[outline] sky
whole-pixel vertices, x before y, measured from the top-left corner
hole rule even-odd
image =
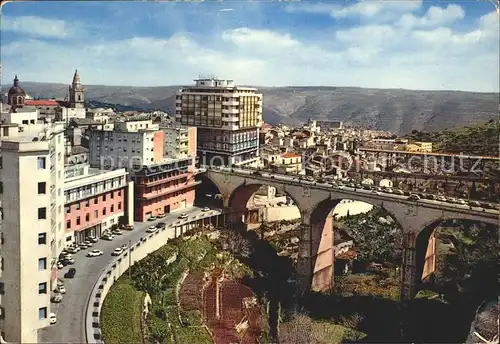
[[[21,81],[70,83],[75,69],[79,71],[83,85],[157,86],[164,85],[189,85],[200,75],[215,75],[222,79],[231,79],[241,85],[266,86],[344,86],[490,92],[499,92],[499,18],[493,0],[442,1],[354,0],[320,2],[316,1],[208,1],[201,2],[169,2],[43,1],[8,3],[2,7],[1,34],[2,84],[10,83],[16,73]]]

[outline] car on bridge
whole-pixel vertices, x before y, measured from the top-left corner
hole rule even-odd
[[[410,194],[410,197],[409,195],[407,199],[409,200],[416,201],[417,201],[421,199],[419,195],[415,194]]]
[[[113,256],[118,256],[122,254],[123,253],[123,249],[120,247],[118,248],[117,248],[110,254]]]

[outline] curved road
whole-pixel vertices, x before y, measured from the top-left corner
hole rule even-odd
[[[165,222],[168,224],[178,221],[179,212],[168,214],[165,218],[154,221],[142,223],[135,223],[134,230],[130,231],[123,231],[123,235],[115,236],[113,241],[100,240],[96,243],[91,248],[83,250],[73,255],[75,260],[75,264],[59,270],[59,278],[64,281],[64,284],[67,290],[62,302],[58,304],[52,304],[51,311],[55,313],[57,317],[57,323],[38,331],[38,343],[86,343],[85,326],[85,314],[87,307],[87,300],[95,283],[99,277],[101,273],[110,263],[115,257],[111,256],[111,252],[116,248],[124,244],[128,244],[130,239],[132,245],[146,235],[145,230],[151,225],[160,222]],[[92,249],[98,249],[104,252],[103,256],[90,258],[84,256]],[[76,276],[72,279],[64,279],[63,276],[71,266],[76,269]],[[183,210],[189,217],[201,213],[201,209],[196,207]]]

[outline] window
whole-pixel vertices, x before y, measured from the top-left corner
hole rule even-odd
[[[3,182],[0,182],[0,194],[3,194]]]
[[[98,198],[96,198],[98,197],[94,198],[94,204],[98,204]]]
[[[0,295],[3,295],[5,291],[4,283],[2,282],[0,282]]]
[[[98,214],[98,210],[95,210],[94,213],[94,218],[97,219],[99,215]]]
[[[87,199],[85,202],[85,207],[89,207],[90,203],[89,199],[88,201]]]
[[[118,190],[118,191],[117,195],[120,196],[121,196],[121,190]]]
[[[38,194],[46,194],[46,182],[39,182],[38,185]]]
[[[39,308],[39,320],[43,320],[47,318],[47,307],[43,307]]]
[[[106,194],[103,194],[103,201],[106,201]]]
[[[111,205],[110,210],[111,213],[115,212],[114,211],[114,205]]]
[[[46,240],[46,233],[39,233],[38,236],[38,244],[41,245],[45,245],[47,243]]]
[[[42,271],[47,269],[47,259],[45,258],[39,258],[38,261],[38,265],[39,271]]]
[[[46,208],[44,207],[42,208],[38,208],[38,219],[44,219],[48,218],[46,216]]]
[[[90,221],[90,215],[88,212],[85,217],[85,221],[88,222]]]
[[[76,224],[77,226],[80,225],[80,217],[79,215],[76,219]]]
[[[66,225],[66,229],[70,229],[71,227],[71,220],[67,220]]]
[[[110,194],[110,198],[113,199],[114,199],[114,192],[111,192]]]
[[[45,282],[41,283],[39,283],[38,286],[38,293],[41,294],[47,294],[47,283]]]
[[[106,214],[106,209],[105,207],[102,211],[102,215],[105,216]]]
[[[44,157],[38,157],[37,160],[38,169],[46,169],[46,158]]]
[[[66,238],[66,242],[68,242],[72,240],[72,236],[67,236]]]
[[[75,205],[76,209],[76,210],[80,210],[80,203],[78,203]]]
[[[67,206],[65,208],[66,213],[69,214],[70,212],[70,208],[71,207]]]

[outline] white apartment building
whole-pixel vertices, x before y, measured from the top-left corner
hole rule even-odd
[[[176,108],[175,117],[177,123],[187,126],[194,126],[198,128],[197,137],[198,137],[197,150],[200,163],[210,165],[248,165],[259,164],[259,129],[262,124],[262,94],[257,93],[257,89],[253,88],[235,86],[234,81],[230,80],[221,80],[214,77],[195,79],[195,86],[187,86],[180,90],[176,97]]]
[[[189,147],[190,143],[196,144],[197,138],[196,140],[197,128],[195,127],[185,127],[173,125],[167,126],[160,126],[160,128],[165,134],[164,153],[165,157],[175,159],[182,157],[190,156],[197,147]]]
[[[49,315],[51,311],[50,296],[57,277],[56,259],[64,246],[64,136],[62,123],[47,124],[31,122],[38,112],[36,108],[32,113],[21,111],[11,115],[14,123],[5,123],[0,126],[1,161],[0,176],[1,196],[1,235],[0,254],[1,258],[0,281],[0,329],[3,339],[10,342],[37,343],[37,329],[49,326]]]
[[[89,162],[92,167],[109,169],[110,168],[128,168],[132,166],[145,166],[153,164],[163,159],[164,133],[159,130],[159,124],[153,124],[151,120],[128,120],[130,121],[117,122],[109,126],[103,130],[93,130],[90,132],[89,145],[90,149],[89,156]]]

